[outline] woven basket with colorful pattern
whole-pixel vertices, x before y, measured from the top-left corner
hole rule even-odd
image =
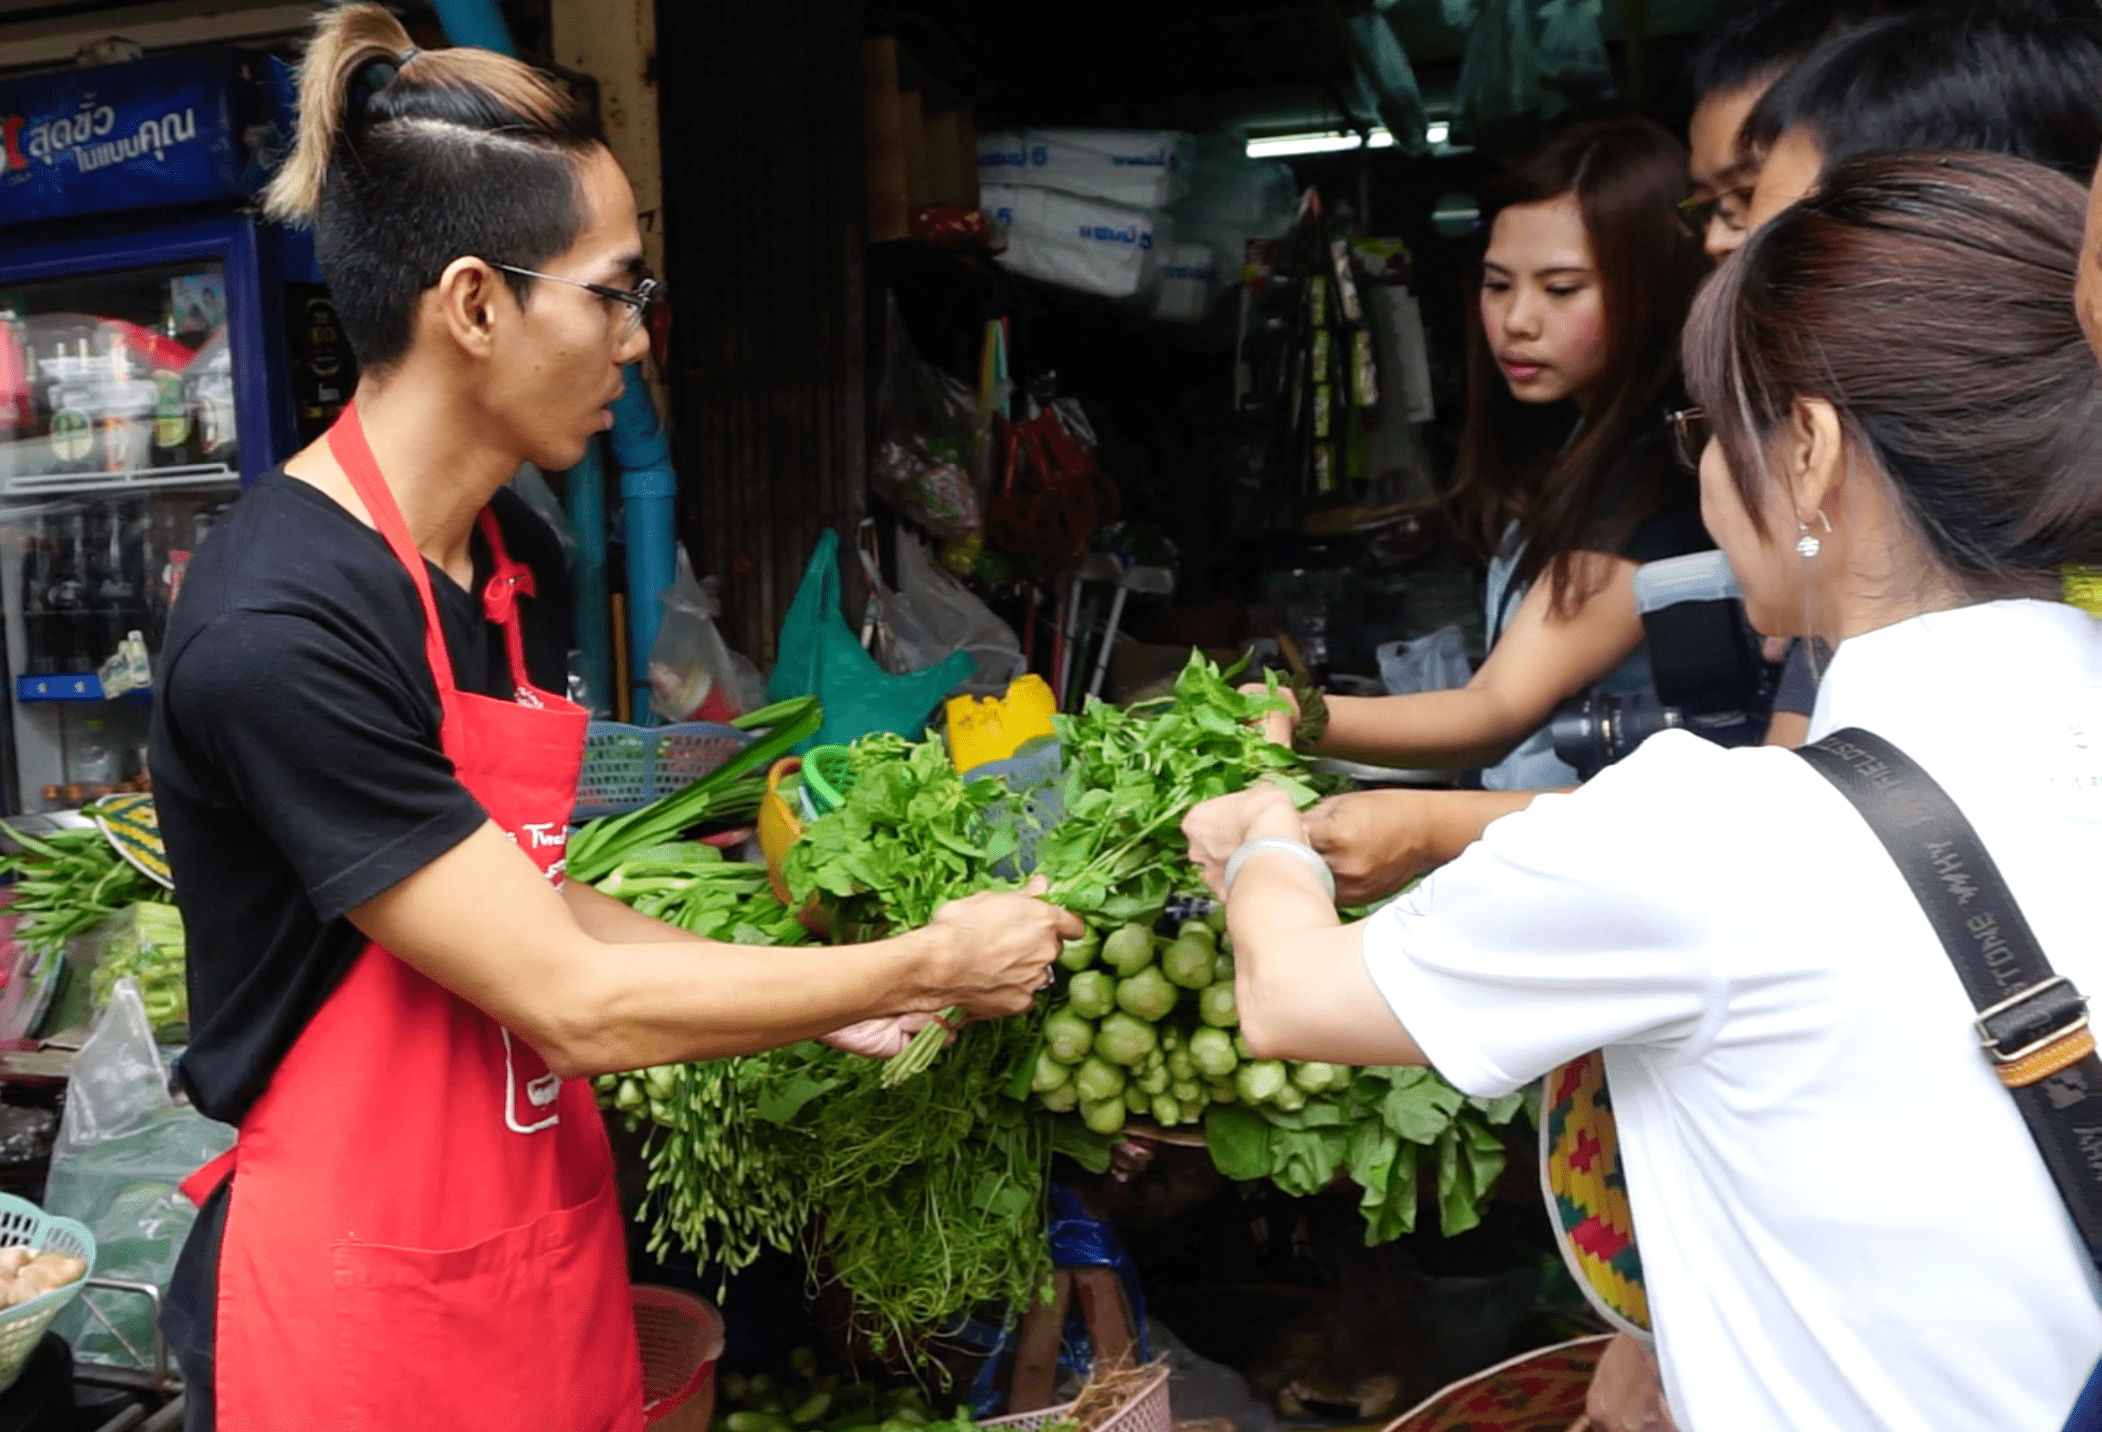
[[[1583,1293],[1612,1326],[1647,1339],[1650,1316],[1602,1055],[1595,1051],[1551,1072],[1546,1081],[1541,1129],[1543,1187],[1558,1243]]]
[[[1612,1335],[1596,1335],[1528,1352],[1447,1387],[1385,1427],[1381,1432],[1568,1432],[1574,1420],[1584,1414],[1588,1389],[1600,1357]]]

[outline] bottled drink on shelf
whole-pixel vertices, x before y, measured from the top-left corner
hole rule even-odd
[[[186,385],[197,431],[194,438],[198,462],[235,467],[239,455],[230,349],[223,329],[199,349],[186,374]]]
[[[81,631],[80,641],[85,662],[77,671],[96,671],[111,649],[108,614],[102,604],[101,595],[106,579],[105,556],[110,515],[104,508],[88,508],[83,518],[85,537],[83,561],[78,569],[80,578],[80,606],[78,620]]]
[[[89,560],[85,513],[76,513],[67,521],[64,541],[54,544],[51,573],[46,590],[46,607],[54,670],[61,673],[82,673],[90,669],[90,633],[87,627],[84,575]]]
[[[196,461],[196,426],[187,387],[181,369],[165,363],[155,368],[151,378],[154,388],[152,463],[157,467],[188,465]],[[179,326],[171,296],[163,315],[162,334],[171,347],[179,341]]]
[[[22,607],[25,645],[24,671],[32,676],[54,673],[46,598],[49,557],[45,523],[40,517],[25,522],[21,574]]]
[[[58,374],[51,388],[50,471],[57,473],[91,472],[97,465],[97,429],[91,405],[95,393],[89,378],[93,370],[88,338],[79,338],[75,355],[61,355]]]
[[[145,616],[141,601],[140,583],[136,579],[137,528],[135,519],[123,508],[111,507],[106,516],[106,536],[98,566],[95,606],[95,625],[99,635],[94,649],[94,666],[98,667],[117,650],[131,630],[144,630]]]
[[[121,473],[143,469],[152,462],[157,385],[134,372],[132,347],[125,329],[112,324],[103,326],[99,340],[104,352],[95,377],[99,465],[104,472]]]
[[[89,715],[81,720],[79,739],[68,744],[67,776],[84,787],[103,787],[105,792],[123,778],[121,750],[110,736],[102,717]]]
[[[159,651],[172,598],[172,585],[176,577],[175,553],[183,547],[179,514],[163,504],[149,504],[143,523],[141,554],[147,614],[146,635],[150,649]]]

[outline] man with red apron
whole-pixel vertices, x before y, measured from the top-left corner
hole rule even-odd
[[[219,1259],[215,1354],[217,1425],[223,1429],[408,1429],[445,1407],[447,1432],[624,1431],[642,1426],[640,1370],[609,1145],[587,1081],[558,1079],[524,1041],[376,944],[368,944],[299,1036],[240,1125],[239,1143],[184,1186],[197,1203],[231,1179]],[[496,568],[481,597],[489,621],[503,628],[516,694],[506,701],[457,689],[428,569],[376,464],[352,406],[329,434],[330,447],[386,543],[413,580],[426,620],[424,647],[443,713],[441,740],[459,781],[557,885],[589,713],[560,696],[535,689],[526,670],[517,599],[531,591],[531,572],[511,560],[489,510],[477,521]]]

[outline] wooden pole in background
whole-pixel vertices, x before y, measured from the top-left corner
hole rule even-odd
[[[902,239],[909,233],[907,162],[898,71],[896,38],[892,36],[872,36],[866,40],[864,56],[869,240],[875,242]]]

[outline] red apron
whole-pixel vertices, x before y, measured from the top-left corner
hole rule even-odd
[[[373,943],[304,1030],[241,1125],[237,1147],[184,1185],[197,1202],[233,1175],[219,1270],[215,1345],[217,1426],[223,1432],[444,1428],[448,1432],[631,1432],[644,1424],[640,1366],[609,1144],[587,1080],[560,1080],[524,1040]],[[352,406],[329,433],[331,449],[418,591],[426,620],[426,650],[443,711],[442,744],[461,782],[553,882],[559,883],[588,713],[566,700],[530,687],[515,604],[531,573],[509,559],[489,511],[479,517],[497,569],[483,596],[487,616],[506,630],[515,701],[458,691],[425,564],[379,471]]]

